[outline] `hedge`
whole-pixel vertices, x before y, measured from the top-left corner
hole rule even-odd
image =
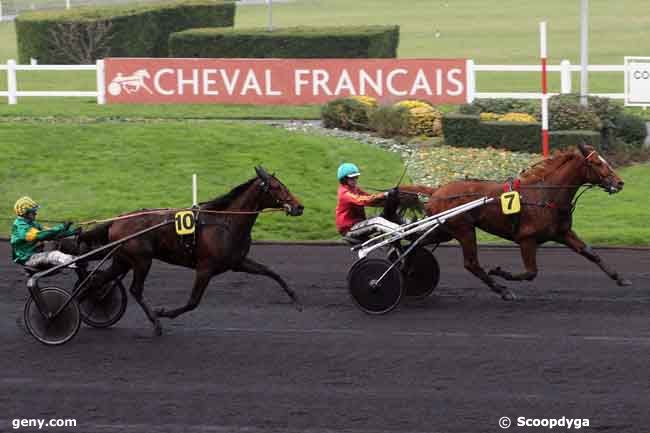
[[[447,114],[443,120],[443,132],[446,144],[459,147],[472,147],[479,148],[488,146],[516,151],[533,152],[539,152],[540,140],[540,123],[505,122],[495,121],[481,122],[479,115]]]
[[[396,58],[399,41],[399,26],[351,26],[349,27],[299,27],[276,29],[271,32],[263,28],[241,29],[228,29],[212,28],[192,29],[172,34],[169,41],[170,52],[173,57],[228,58]]]
[[[22,13],[16,20],[17,43],[20,63],[29,63],[31,56],[43,64],[63,64],[83,62],[92,62],[97,58],[110,57],[166,57],[168,53],[168,40],[171,33],[190,28],[213,26],[234,26],[235,3],[213,0],[188,0],[137,6],[89,7],[81,7],[66,11],[42,11]],[[89,49],[80,39],[93,39],[94,49]]]
[[[541,125],[536,122],[527,123],[515,122],[481,122],[479,116],[453,113],[444,116],[443,123],[443,132],[446,144],[458,147],[469,147],[480,148],[488,146],[516,151],[540,153],[541,147]],[[596,131],[554,131],[549,134],[550,148],[560,148],[575,145],[579,143],[590,144],[600,148],[600,133]]]
[[[596,149],[601,150],[601,134],[597,131],[572,130],[574,131],[553,131],[549,132],[549,142],[552,149],[569,147],[570,146],[575,146],[579,144],[588,144],[594,146]]]

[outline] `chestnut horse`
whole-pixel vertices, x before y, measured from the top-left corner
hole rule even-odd
[[[276,281],[299,308],[299,303],[296,295],[281,277],[267,267],[247,257],[251,243],[251,231],[260,211],[269,208],[283,208],[289,216],[300,216],[304,207],[278,179],[257,166],[256,177],[236,187],[225,195],[200,204],[196,223],[195,236],[178,236],[173,222],[175,210],[141,211],[132,213],[133,217],[122,218],[81,233],[77,240],[82,250],[112,242],[166,221],[170,223],[125,243],[117,251],[109,268],[97,276],[92,285],[98,286],[133,269],[133,277],[130,291],[153,325],[157,336],[162,333],[159,317],[174,318],[197,307],[211,278],[229,270],[267,276]],[[162,308],[152,310],[143,297],[144,283],[154,259],[196,270],[192,292],[185,306],[169,310]]]
[[[561,151],[522,172],[518,179],[506,184],[492,181],[476,180],[466,180],[456,181],[437,188],[412,185],[399,187],[401,191],[423,194],[430,197],[426,207],[426,215],[433,215],[481,197],[499,197],[505,190],[514,189],[519,190],[521,195],[521,213],[513,215],[504,215],[498,200],[451,219],[436,232],[424,241],[428,243],[440,243],[455,239],[461,244],[465,268],[480,279],[505,300],[515,299],[514,294],[506,287],[497,283],[493,277],[498,277],[511,281],[533,280],[538,272],[536,260],[537,247],[545,242],[554,241],[565,245],[599,266],[606,274],[620,285],[630,284],[600,258],[572,229],[572,215],[575,205],[574,198],[579,188],[585,185],[598,186],[611,194],[621,191],[624,183],[604,158],[591,146],[579,145],[577,150]],[[498,267],[486,273],[479,263],[477,252],[476,227],[519,244],[526,272],[514,274]]]

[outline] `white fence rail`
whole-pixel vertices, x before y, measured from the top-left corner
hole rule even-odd
[[[98,104],[106,104],[105,90],[104,61],[99,59],[94,65],[18,65],[14,60],[10,60],[4,65],[0,64],[0,71],[7,71],[7,91],[0,91],[0,97],[8,97],[8,104],[16,104],[19,97],[96,97]],[[22,91],[18,89],[17,71],[96,71],[96,91]],[[478,99],[492,98],[499,99],[511,98],[518,99],[542,99],[542,92],[476,92],[476,73],[481,72],[541,72],[541,65],[479,65],[468,59],[467,64],[467,98],[468,102]],[[548,65],[547,70],[551,73],[560,73],[560,94],[572,93],[572,73],[580,71],[580,65],[572,65],[568,60],[564,60],[558,65]],[[597,73],[604,72],[617,72],[624,73],[626,67],[622,65],[592,65],[588,67],[589,72]],[[624,93],[594,93],[590,95],[619,99],[624,99]],[[621,77],[621,89],[625,78]],[[548,95],[556,95],[559,93],[551,93]]]
[[[0,91],[0,97],[4,96],[8,98],[8,103],[12,105],[17,103],[19,97],[93,97],[97,99],[97,103],[102,105],[106,103],[105,92],[105,72],[103,60],[97,60],[96,64],[92,65],[19,65],[13,60],[9,60],[6,65],[0,65],[0,71],[5,70],[7,73],[7,91]],[[96,91],[22,91],[18,89],[17,71],[95,71],[96,75]]]
[[[470,60],[468,62],[468,100],[491,98],[500,99],[510,98],[519,99],[542,99],[542,92],[476,92],[476,72],[537,72],[541,73],[542,65],[479,65]],[[548,65],[546,70],[550,73],[560,73],[560,94],[572,93],[573,89],[572,80],[572,73],[581,71],[580,65],[573,65],[567,60],[562,60],[559,65]],[[625,67],[622,63],[621,65],[588,65],[588,72],[625,72]],[[590,95],[610,98],[615,99],[624,99],[624,93],[590,93]],[[624,77],[622,75],[621,80],[621,88],[623,88]],[[559,93],[549,93],[549,96],[556,95]]]

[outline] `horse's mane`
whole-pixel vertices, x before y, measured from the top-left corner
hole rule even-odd
[[[530,177],[543,178],[549,173],[556,170],[578,154],[572,150],[568,150],[562,151],[558,150],[553,153],[553,155],[538,162],[523,170],[519,175],[522,180]]]
[[[257,176],[239,185],[234,188],[229,192],[221,196],[219,196],[209,201],[199,203],[203,209],[210,210],[221,210],[225,209],[238,197],[246,190],[247,190],[254,181],[257,180]]]

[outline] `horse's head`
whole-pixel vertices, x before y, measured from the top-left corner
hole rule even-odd
[[[578,148],[584,160],[586,181],[599,186],[611,194],[619,192],[623,189],[624,183],[622,179],[616,174],[610,165],[592,146],[580,144]]]
[[[264,201],[262,204],[263,208],[283,207],[288,215],[295,216],[299,216],[303,214],[304,207],[296,197],[289,191],[287,187],[274,176],[268,173],[260,166],[255,168],[259,180],[259,184],[264,193]]]

